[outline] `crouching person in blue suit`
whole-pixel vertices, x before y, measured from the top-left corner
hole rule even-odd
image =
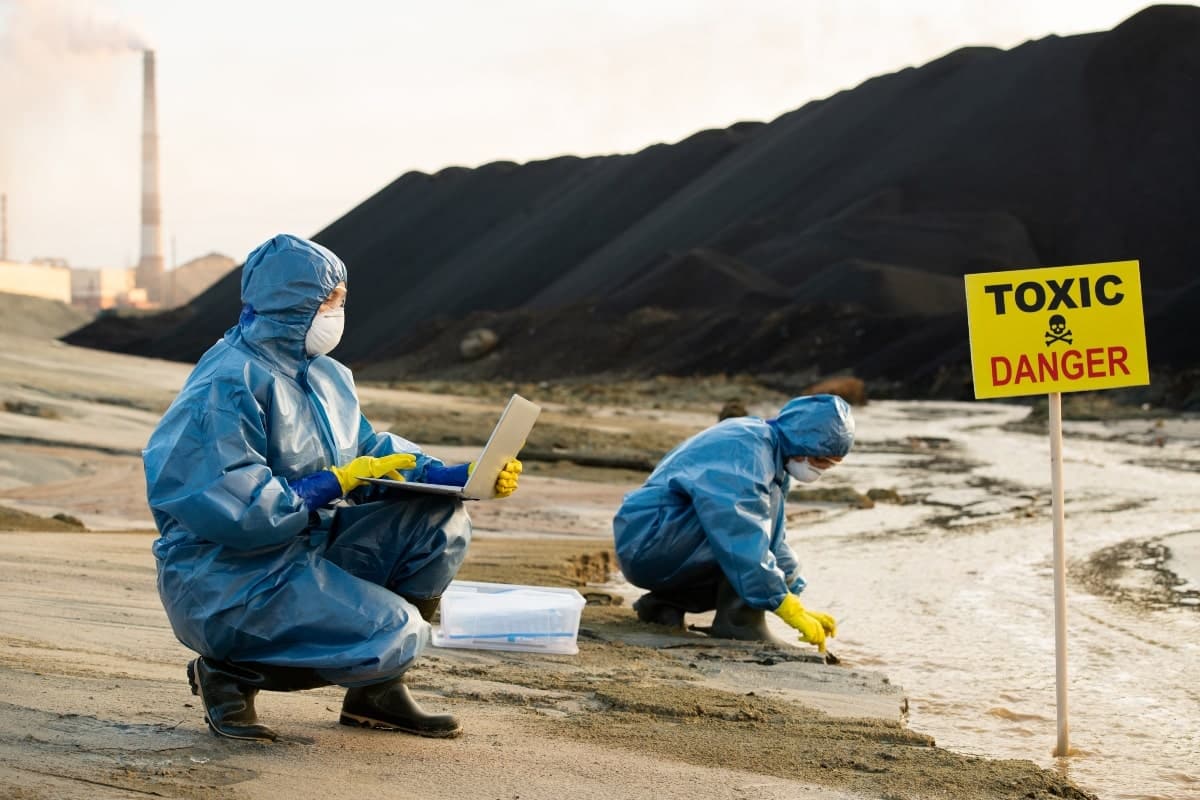
[[[470,465],[445,466],[405,438],[375,431],[362,414],[350,370],[327,355],[341,337],[348,274],[341,260],[322,245],[282,234],[254,249],[241,271],[241,318],[199,361],[143,450],[149,504],[161,536],[154,543],[160,597],[177,638],[200,656],[188,664],[188,682],[204,703],[207,724],[216,735],[238,739],[273,741],[278,734],[257,719],[254,699],[260,690],[289,691],[335,684],[347,686],[340,722],[443,738],[461,734],[460,722],[450,714],[425,714],[409,693],[401,677],[430,641],[429,617],[464,559],[472,527],[461,500],[428,494],[381,501],[364,479],[379,476],[464,485]],[[514,492],[520,464],[513,460],[496,483],[500,495]]]
[[[771,640],[764,613],[772,610],[799,633],[800,638],[825,652],[825,639],[836,634],[836,623],[830,615],[804,608],[798,596],[805,586],[796,555],[786,542],[784,502],[792,481],[811,482],[841,461],[851,448],[855,427],[849,405],[833,394],[793,398],[773,420],[742,416],[726,419],[683,442],[663,458],[641,488],[627,494],[613,521],[616,557],[626,580],[649,591],[633,604],[640,620],[683,628],[685,613],[716,610],[710,636],[749,640]]]

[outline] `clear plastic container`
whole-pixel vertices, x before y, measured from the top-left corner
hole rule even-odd
[[[433,644],[439,647],[525,651],[567,654],[578,654],[577,638],[582,608],[587,601],[574,589],[463,581],[452,581],[443,594],[440,609],[440,626],[433,631]]]

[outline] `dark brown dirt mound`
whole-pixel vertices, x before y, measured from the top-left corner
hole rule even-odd
[[[609,294],[601,304],[607,309],[627,311],[645,307],[657,307],[676,310],[695,308],[711,308],[715,297],[722,298],[724,304],[744,309],[767,309],[788,302],[788,292],[783,286],[737,259],[707,248],[697,248],[680,255],[671,255],[643,276]]]
[[[812,303],[855,303],[870,311],[898,315],[932,315],[965,308],[965,297],[961,278],[932,274],[920,270],[853,258],[837,262],[821,270],[795,288],[794,297]]]
[[[627,376],[730,374],[788,374],[796,391],[850,363],[864,365],[862,376],[887,381],[910,381],[935,373],[949,341],[967,342],[965,320],[955,315],[920,317],[871,314],[854,305],[784,305],[765,314],[746,314],[737,310],[641,308],[625,314],[593,306],[580,306],[545,312],[525,310],[500,314],[477,314],[455,322],[441,321],[381,347],[371,358],[353,366],[360,379],[543,380],[606,373]],[[463,335],[482,324],[497,332],[501,344],[484,358],[474,361],[463,361],[456,346]]]
[[[1169,294],[1195,284],[1200,231],[1191,220],[1200,198],[1200,7],[1153,5],[1109,32],[1032,41],[1010,50],[966,47],[922,67],[884,76],[762,124],[741,124],[627,155],[496,164],[404,175],[314,237],[345,258],[351,273],[348,331],[335,355],[383,377],[444,374],[450,377],[629,371],[633,373],[853,371],[865,377],[888,376],[908,396],[926,396],[930,386],[956,384],[966,365],[966,325],[956,284],[968,272],[1139,259],[1149,319]],[[109,317],[71,335],[70,342],[193,361],[238,317],[238,276],[235,271],[173,318],[128,321]],[[1165,322],[1150,318],[1150,352],[1176,372],[1197,368],[1195,337],[1180,338],[1174,325],[1196,313],[1193,291]],[[500,327],[508,348],[466,368],[455,355],[463,320]]]

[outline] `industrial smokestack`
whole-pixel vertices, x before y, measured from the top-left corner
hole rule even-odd
[[[164,265],[162,238],[159,180],[158,147],[154,50],[145,50],[143,54],[143,113],[142,158],[141,233],[141,256],[136,272],[136,285],[146,290],[148,299],[152,302],[162,302]]]

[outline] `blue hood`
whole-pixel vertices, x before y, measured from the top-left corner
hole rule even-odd
[[[311,509],[293,485],[358,457],[410,452],[417,463],[404,477],[417,480],[443,464],[401,437],[376,431],[362,414],[351,371],[330,357],[304,355],[304,338],[319,304],[347,274],[343,263],[326,249],[293,236],[276,236],[250,254],[242,271],[243,317],[199,361],[143,450],[148,502],[161,535],[154,545],[160,595],[175,634],[189,649],[214,658],[318,669],[327,680],[347,684],[376,682],[400,674],[429,640],[429,626],[398,593],[400,583],[417,598],[439,595],[454,574],[469,536],[469,519],[459,504],[429,505],[423,500]],[[328,535],[336,514],[341,560]]]
[[[783,407],[776,418],[768,422],[778,433],[782,453],[785,459],[800,455],[823,456],[845,456],[850,450],[854,440],[855,425],[850,406],[841,397],[826,394],[798,397],[791,400]]]
[[[242,270],[241,297],[244,306],[238,326],[242,337],[250,346],[268,356],[277,363],[295,366],[307,359],[303,342],[320,305],[340,282],[347,281],[347,268],[336,255],[319,244],[288,234],[280,234],[260,245],[248,257]]]
[[[853,443],[854,423],[848,403],[834,395],[816,395],[791,399],[775,419],[765,421],[752,416],[728,419],[699,432],[666,455],[640,489],[627,494],[613,521],[615,551],[623,574],[633,584],[670,595],[697,591],[722,573],[750,607],[767,610],[777,609],[786,595],[804,586],[797,557],[786,541],[785,499],[790,483],[784,464],[794,455],[845,456]]]

